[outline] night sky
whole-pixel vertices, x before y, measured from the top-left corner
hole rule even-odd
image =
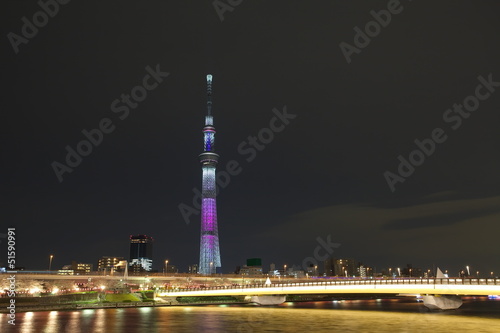
[[[9,38],[9,32],[22,37],[23,17],[32,23],[34,14],[42,9],[35,1],[6,1],[1,12],[2,109],[2,183],[1,234],[11,225],[17,228],[17,263],[27,269],[47,269],[50,254],[54,254],[53,269],[75,261],[96,263],[100,256],[128,256],[130,234],[147,234],[154,238],[154,267],[160,270],[165,259],[183,271],[199,260],[200,215],[192,215],[188,224],[178,209],[180,204],[192,205],[193,188],[201,188],[201,167],[197,158],[203,149],[202,131],[206,109],[206,73],[214,74],[213,94],[217,153],[221,156],[218,170],[225,170],[227,162],[235,159],[242,169],[217,196],[222,272],[229,273],[248,258],[261,257],[264,265],[301,264],[304,258],[314,256],[318,236],[340,244],[332,256],[353,258],[373,267],[439,267],[455,272],[469,264],[472,270],[500,272],[500,187],[500,83],[478,88],[484,98],[466,118],[446,111],[476,93],[480,75],[487,81],[500,82],[499,2],[495,1],[402,1],[390,21],[347,61],[340,46],[343,41],[355,48],[355,26],[365,32],[365,25],[374,19],[370,11],[386,10],[390,1],[278,1],[246,0],[224,12],[222,22],[211,1],[70,1],[29,39],[15,48]],[[64,173],[60,183],[51,163],[66,164],[66,145],[74,149],[85,137],[81,131],[96,129],[106,117],[114,128],[70,173]],[[403,182],[397,182],[392,192],[383,173],[398,174],[399,154],[406,159],[418,147],[414,141],[429,139],[437,127],[446,138]],[[273,117],[284,110],[295,117],[250,160],[250,153],[241,154],[237,148],[269,125]],[[166,73],[138,104],[115,113],[110,105],[125,107],[120,98],[142,83],[148,68]],[[5,262],[6,250],[3,241],[0,260]]]

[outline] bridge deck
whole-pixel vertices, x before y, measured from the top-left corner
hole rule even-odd
[[[158,294],[160,296],[169,296],[173,297],[184,296],[207,296],[268,295],[303,294],[396,294],[404,293],[409,294],[472,295],[500,295],[500,279],[466,279],[383,279],[379,280],[371,279],[324,281],[312,282],[290,283],[276,283],[268,285],[221,286],[205,288],[196,288],[174,289]]]

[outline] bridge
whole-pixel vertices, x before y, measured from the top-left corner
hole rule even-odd
[[[461,295],[500,295],[500,279],[449,278],[398,278],[394,279],[357,279],[288,283],[274,283],[231,286],[200,287],[194,288],[176,288],[158,293],[158,297],[217,296],[247,296],[253,302],[265,305],[283,303],[286,299],[286,295],[314,295],[329,294],[333,295],[350,294],[366,294],[409,295],[421,295],[426,306],[432,309],[455,309],[461,306],[462,302],[460,298]]]

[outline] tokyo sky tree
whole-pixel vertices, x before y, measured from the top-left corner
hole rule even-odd
[[[216,197],[216,166],[218,161],[219,155],[214,152],[215,134],[215,128],[213,127],[212,104],[212,75],[207,75],[207,114],[205,118],[205,126],[203,130],[204,138],[204,152],[199,156],[202,167],[202,193],[201,216],[201,234],[200,251],[199,274],[209,274],[216,273],[221,267],[217,220]]]

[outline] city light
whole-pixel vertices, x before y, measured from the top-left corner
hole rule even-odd
[[[53,258],[54,256],[51,254],[49,257],[49,266],[48,271],[51,271],[51,267]]]

